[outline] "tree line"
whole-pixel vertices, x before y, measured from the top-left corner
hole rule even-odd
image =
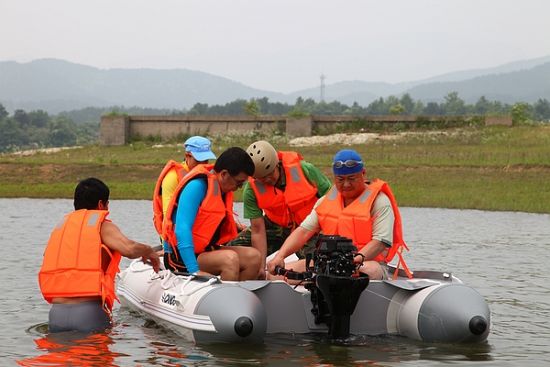
[[[77,125],[70,119],[61,115],[51,116],[43,110],[39,110],[27,112],[20,109],[14,111],[12,115],[8,113],[2,104],[0,104],[0,153],[26,149],[35,149],[40,148],[70,146],[90,144],[97,141],[99,130],[99,122],[82,124]]]
[[[421,115],[425,116],[452,115],[510,115],[517,111],[523,120],[544,121],[550,120],[550,102],[546,99],[540,99],[532,104],[520,102],[512,105],[496,101],[490,101],[484,97],[480,97],[476,103],[468,104],[460,98],[457,92],[453,92],[445,96],[443,101],[439,102],[435,101],[425,102],[413,99],[409,94],[405,94],[400,97],[390,96],[385,98],[380,97],[365,107],[355,103],[348,105],[337,101],[325,102],[318,102],[311,98],[304,99],[300,97],[292,104],[271,101],[266,97],[247,100],[239,99],[223,104],[210,105],[205,103],[197,103],[189,109],[169,109],[115,106],[103,107],[89,107],[77,110],[62,112],[58,116],[63,116],[77,123],[93,122],[97,123],[102,115],[112,113],[135,115],[180,115],[184,114],[197,115],[283,115],[353,115],[357,116],[368,115]]]
[[[93,107],[63,112],[53,116],[41,110],[27,112],[20,109],[14,111],[11,116],[0,103],[0,153],[23,149],[81,145],[96,143],[99,135],[99,123],[101,116],[108,113],[139,115],[178,115],[182,114],[197,115],[287,115],[297,117],[311,115],[350,115],[354,116],[373,115],[406,115],[429,116],[476,115],[512,115],[513,122],[538,121],[550,121],[550,102],[546,99],[540,99],[532,104],[521,102],[512,105],[496,101],[490,101],[482,96],[475,104],[468,104],[460,98],[457,92],[451,92],[440,102],[415,100],[408,94],[378,98],[365,107],[355,103],[350,106],[337,101],[327,102],[318,102],[311,98],[298,97],[294,104],[272,102],[266,97],[247,100],[240,99],[221,105],[210,105],[203,103],[197,103],[191,108],[186,110],[115,106],[99,108]]]
[[[385,98],[381,97],[372,102],[366,107],[360,105],[356,102],[350,106],[337,101],[327,102],[318,102],[311,98],[305,99],[299,96],[293,105],[279,102],[270,102],[267,97],[248,100],[240,99],[221,105],[212,105],[197,103],[186,113],[193,115],[240,115],[244,113],[254,115],[351,115],[355,116],[372,115],[401,115],[434,116],[487,115],[506,115],[511,114],[523,121],[531,120],[536,121],[550,121],[550,102],[545,99],[540,99],[532,104],[520,102],[512,105],[496,101],[490,101],[482,95],[475,104],[468,104],[460,98],[457,92],[450,92],[442,102],[431,101],[426,103],[420,100],[414,100],[409,94],[405,94],[400,97],[390,96]]]

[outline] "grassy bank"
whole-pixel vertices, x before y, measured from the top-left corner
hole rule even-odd
[[[350,146],[362,154],[366,163],[368,177],[379,177],[389,182],[401,206],[463,208],[550,213],[550,126],[531,126],[467,128],[398,135],[388,134],[362,144]],[[112,199],[149,199],[157,176],[166,160],[183,157],[181,144],[171,146],[155,147],[142,141],[123,147],[107,147],[93,146],[47,154],[39,153],[27,156],[7,155],[0,156],[0,197],[70,198],[77,180],[91,176],[99,177],[108,183],[112,190]],[[274,145],[281,150],[296,150],[329,175],[332,155],[344,146],[338,145],[291,147],[283,137],[276,137]],[[213,140],[218,154],[230,145],[245,147],[257,138],[220,138]]]

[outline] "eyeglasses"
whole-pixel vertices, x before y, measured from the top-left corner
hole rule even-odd
[[[362,160],[356,161],[358,160],[348,160],[344,161],[337,161],[333,162],[333,167],[338,169],[343,167],[352,168],[357,166],[363,164]]]
[[[247,180],[248,179],[243,179],[239,180],[234,177],[235,176],[230,175],[231,179],[234,181],[235,185],[239,188],[241,188]]]

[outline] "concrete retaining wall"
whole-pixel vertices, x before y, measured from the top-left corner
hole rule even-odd
[[[186,116],[103,116],[100,125],[100,145],[123,145],[129,142],[131,138],[142,137],[153,137],[166,140],[194,135],[209,135],[234,134],[256,132],[268,135],[274,133],[286,133],[289,137],[310,136],[315,132],[332,131],[346,124],[357,123],[357,127],[362,129],[372,123],[385,124],[408,123],[412,124],[427,123],[436,123],[447,124],[455,122],[463,122],[474,118],[479,120],[481,117],[455,116],[433,116],[429,117],[421,116],[401,116],[397,115],[375,116],[310,116],[298,118],[279,116]],[[496,124],[511,125],[511,118],[507,116],[502,117],[485,117],[485,124]]]
[[[130,129],[129,118],[126,116],[104,116],[101,118],[100,129],[100,144],[105,145],[123,145],[127,143],[130,135]]]
[[[284,130],[286,122],[284,117],[274,116],[274,117],[222,116],[129,116],[130,130],[130,137],[146,137],[151,136],[163,139],[170,139],[178,137],[196,135],[206,135],[233,134],[241,132],[258,131],[265,133],[275,132],[277,130]]]

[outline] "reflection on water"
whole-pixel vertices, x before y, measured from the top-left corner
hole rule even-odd
[[[356,337],[343,343],[331,341],[323,335],[295,335],[282,334],[278,335],[270,335],[262,346],[247,354],[247,359],[258,361],[267,366],[286,366],[290,365],[309,366],[334,365],[343,366],[385,365],[394,365],[403,362],[410,362],[422,360],[441,361],[486,361],[491,360],[490,352],[491,347],[486,343],[461,347],[416,342],[402,337],[390,336]],[[242,361],[241,351],[230,345],[208,345],[200,347],[211,352],[218,360],[222,355],[226,361]]]
[[[490,352],[492,347],[487,343],[472,345],[450,345],[422,343],[395,336],[355,337],[335,342],[322,335],[298,335],[280,334],[267,337],[264,344],[251,346],[228,344],[216,344],[196,346],[167,335],[164,329],[151,322],[137,320],[139,333],[135,334],[136,330],[127,330],[129,324],[119,325],[111,332],[87,335],[69,333],[47,334],[47,324],[37,325],[31,333],[44,335],[33,340],[41,354],[37,356],[18,360],[20,366],[128,366],[132,365],[155,366],[191,366],[249,365],[282,366],[296,365],[305,366],[343,366],[390,365],[419,360],[439,362],[454,361],[488,361],[492,359]],[[116,351],[121,347],[136,344],[125,353]]]
[[[118,366],[115,362],[116,358],[125,355],[122,353],[118,353],[111,351],[111,346],[114,342],[108,333],[86,334],[69,332],[61,333],[47,334],[34,340],[37,350],[44,353],[34,357],[18,360],[17,363],[22,366],[66,366],[70,365],[79,366]],[[47,325],[43,324],[36,327],[36,330],[44,328],[47,329]]]
[[[409,265],[415,269],[428,269],[450,271],[485,297],[491,310],[492,326],[487,343],[476,345],[454,345],[421,343],[400,337],[357,337],[336,344],[319,335],[279,335],[267,337],[263,345],[196,345],[186,342],[173,333],[124,308],[117,307],[114,311],[115,327],[109,333],[89,335],[51,335],[47,333],[48,306],[40,294],[36,278],[45,244],[52,228],[64,214],[72,209],[71,200],[0,199],[0,245],[5,250],[0,260],[0,311],[0,356],[25,366],[50,365],[128,366],[239,366],[252,365],[279,366],[374,365],[391,366],[403,364],[413,366],[439,365],[446,363],[468,366],[475,362],[487,365],[549,365],[550,315],[550,286],[547,279],[547,250],[550,246],[550,215],[461,210],[403,208],[404,233],[411,251],[405,255]],[[159,242],[151,224],[151,201],[114,201],[110,203],[111,219],[132,238],[155,246]]]

